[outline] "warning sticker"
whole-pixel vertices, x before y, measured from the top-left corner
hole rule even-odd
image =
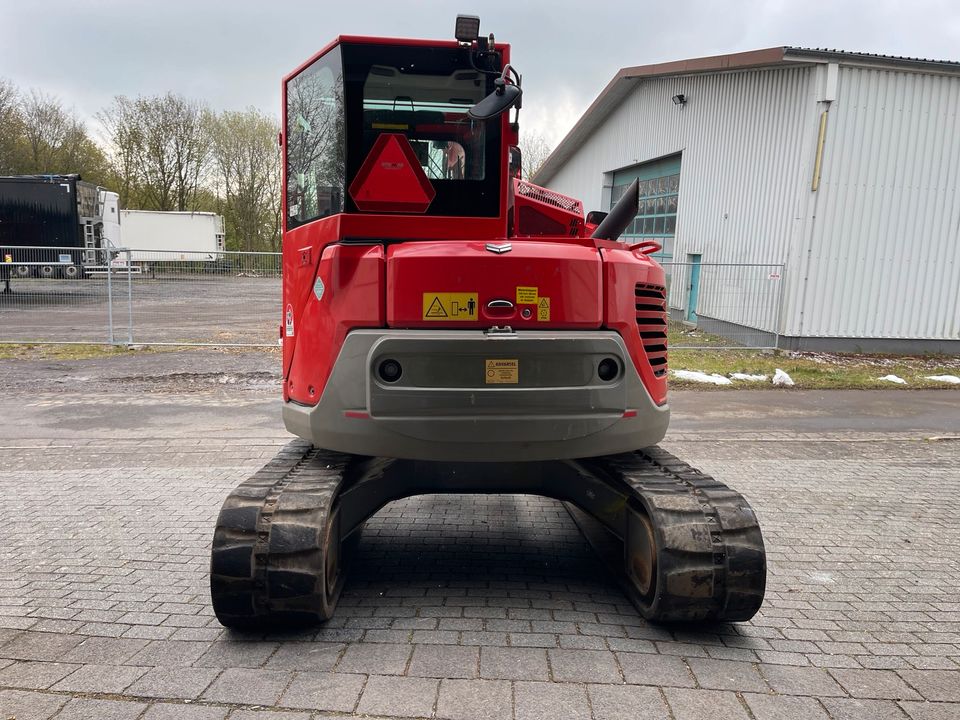
[[[422,293],[422,320],[439,321],[470,321],[477,320],[478,298],[478,293]]]
[[[550,301],[550,297],[540,297],[537,308],[537,320],[540,322],[546,322],[550,321],[551,316]]]
[[[287,337],[291,337],[295,335],[294,324],[294,316],[292,304],[288,304],[286,308],[285,317],[285,334]]]
[[[516,289],[516,300],[517,304],[536,304],[538,300],[538,287],[524,287],[518,286]]]
[[[486,367],[485,378],[486,384],[518,384],[519,375],[517,359],[488,359],[484,362]]]

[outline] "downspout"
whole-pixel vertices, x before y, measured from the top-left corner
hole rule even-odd
[[[818,141],[817,142],[813,176],[811,188],[812,192],[817,192],[819,188],[826,131],[829,108],[829,102],[826,108],[821,113],[820,117]]]
[[[806,315],[806,302],[809,280],[817,213],[819,202],[819,192],[825,145],[828,115],[832,102],[836,100],[837,95],[839,68],[838,63],[828,63],[822,87],[817,101],[823,108],[820,114],[818,136],[814,161],[813,175],[811,182],[811,193],[815,192],[807,237],[803,276],[803,287],[800,300],[800,320],[798,330],[798,339],[802,339],[804,335],[804,327]]]

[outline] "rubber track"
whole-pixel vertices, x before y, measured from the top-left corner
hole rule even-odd
[[[235,489],[224,502],[216,526],[211,557],[211,593],[215,612],[222,625],[255,631],[279,626],[313,624],[331,618],[342,586],[342,573],[332,588],[325,588],[325,537],[338,529],[326,527],[336,510],[338,493],[356,457],[315,449],[308,443],[297,439],[283,448],[267,465]],[[627,496],[628,505],[646,512],[652,522],[658,546],[656,594],[646,598],[628,584],[630,597],[647,619],[664,622],[737,621],[750,619],[761,606],[765,588],[766,568],[762,536],[754,513],[744,497],[656,446],[639,452],[580,461],[579,465],[618,488]]]
[[[710,622],[743,621],[751,618],[761,606],[765,590],[766,566],[762,534],[754,512],[743,496],[657,446],[634,453],[606,457],[584,462],[586,466],[625,486],[633,493],[628,501],[639,503],[650,517],[657,539],[657,591],[653,597],[642,598],[632,585],[628,588],[632,600],[648,619],[663,622]]]
[[[226,499],[220,512],[215,530],[211,558],[211,595],[216,616],[224,626],[249,630],[288,625],[311,624],[330,618],[342,585],[342,579],[331,589],[325,588],[324,565],[324,541],[329,514],[351,456],[315,449],[307,442],[296,440],[286,445],[268,464],[236,488]]]

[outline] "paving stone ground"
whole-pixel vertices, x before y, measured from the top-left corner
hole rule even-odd
[[[943,720],[960,716],[960,441],[925,442],[919,434],[818,433],[673,433],[664,446],[749,497],[762,523],[769,559],[768,593],[762,611],[749,623],[698,628],[648,626],[602,569],[560,503],[528,496],[423,496],[390,504],[368,522],[335,618],[324,626],[293,634],[243,636],[226,631],[216,621],[208,604],[207,554],[220,501],[241,479],[265,462],[285,440],[278,423],[275,432],[219,439],[193,434],[118,432],[115,438],[57,440],[56,427],[38,427],[34,438],[0,442],[0,719],[301,720],[351,715],[478,720],[483,718],[616,720],[632,718]],[[77,403],[77,424],[86,410]]]

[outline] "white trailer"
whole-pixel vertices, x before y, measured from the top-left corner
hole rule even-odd
[[[118,193],[98,187],[98,200],[100,208],[99,216],[102,224],[101,234],[105,247],[118,247],[121,243],[121,237],[119,199]]]
[[[211,262],[220,259],[224,248],[224,224],[222,216],[211,212],[195,212],[120,210],[120,227],[122,246],[131,249],[130,261],[141,264],[162,261],[198,261]],[[117,259],[125,263],[125,253]]]

